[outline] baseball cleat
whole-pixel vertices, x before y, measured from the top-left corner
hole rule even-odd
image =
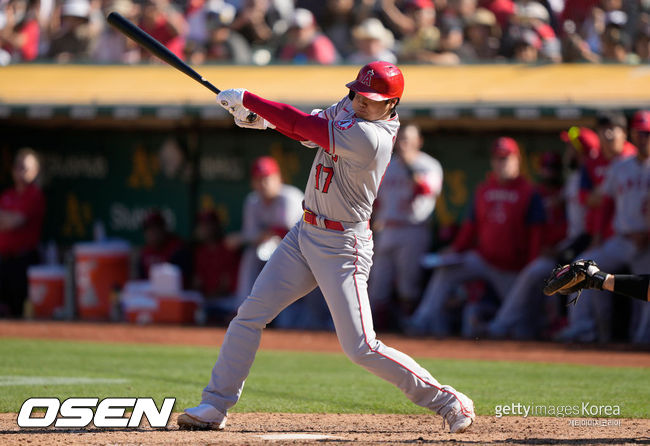
[[[226,427],[227,417],[212,406],[207,404],[200,404],[198,406],[186,409],[183,414],[179,415],[177,419],[177,423],[180,429],[191,430],[222,430]]]
[[[474,405],[472,400],[465,395],[448,386],[442,386],[455,396],[450,402],[450,403],[441,410],[440,414],[443,418],[443,426],[445,422],[449,425],[451,433],[461,433],[466,431],[472,424],[475,418]]]

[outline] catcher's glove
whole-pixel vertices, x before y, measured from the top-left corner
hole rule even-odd
[[[597,264],[592,260],[584,260],[582,259],[563,266],[558,266],[552,271],[550,276],[545,280],[544,293],[549,296],[556,293],[565,294],[571,294],[577,292],[577,296],[569,302],[575,304],[583,289],[590,288],[602,290],[602,286],[607,274],[599,270]]]

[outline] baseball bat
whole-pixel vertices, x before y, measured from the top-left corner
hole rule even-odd
[[[150,35],[117,12],[111,12],[107,17],[107,22],[119,31],[141,46],[145,48],[160,59],[193,79],[217,95],[222,91],[216,87],[174,54],[166,47]],[[254,113],[250,113],[247,118],[248,122],[253,122],[258,116]]]

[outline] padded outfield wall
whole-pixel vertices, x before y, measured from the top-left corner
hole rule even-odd
[[[219,210],[230,231],[239,228],[243,198],[250,189],[248,172],[251,161],[261,154],[271,154],[279,160],[286,181],[303,189],[313,155],[312,151],[272,131],[258,132],[234,128],[228,115],[216,105],[210,92],[174,70],[164,66],[115,67],[100,66],[17,65],[0,69],[0,186],[10,183],[10,159],[17,148],[29,145],[43,155],[43,186],[49,199],[45,238],[66,242],[91,239],[93,224],[102,220],[109,236],[123,237],[140,244],[140,221],[151,207],[161,208],[177,231],[188,238],[198,210],[213,207]],[[493,138],[505,134],[515,137],[523,147],[525,172],[532,173],[540,152],[563,149],[557,133],[571,125],[591,125],[597,109],[616,108],[630,114],[637,108],[650,108],[650,68],[643,66],[538,66],[496,65],[446,68],[414,66],[403,67],[408,85],[400,110],[402,121],[415,120],[425,129],[425,150],[440,160],[445,170],[445,188],[435,216],[443,226],[458,221],[476,183],[483,179],[488,166],[488,145]],[[342,85],[353,76],[357,67],[237,67],[209,66],[199,68],[202,74],[219,87],[243,86],[270,98],[295,104],[305,111],[330,104],[346,92]]]

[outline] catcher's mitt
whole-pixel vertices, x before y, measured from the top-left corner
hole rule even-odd
[[[556,293],[565,294],[570,294],[578,292],[577,296],[568,303],[575,303],[579,297],[581,292],[585,288],[593,288],[602,289],[602,284],[606,275],[598,269],[597,265],[594,261],[581,259],[566,265],[557,267],[552,271],[550,276],[545,280],[544,293],[549,296]]]

